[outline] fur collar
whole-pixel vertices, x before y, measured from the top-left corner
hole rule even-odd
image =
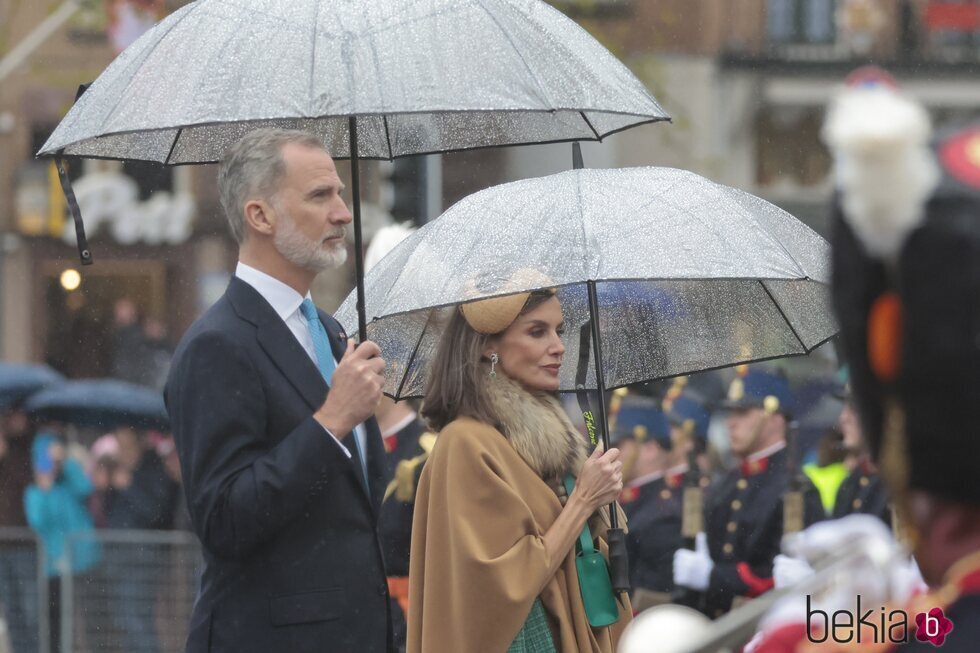
[[[498,421],[498,426],[518,454],[546,481],[560,480],[567,473],[577,476],[588,455],[585,441],[572,424],[554,395],[544,392],[529,392],[518,383],[499,373],[487,385],[489,403]]]

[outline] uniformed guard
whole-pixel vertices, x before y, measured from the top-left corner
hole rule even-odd
[[[392,619],[396,646],[400,649],[404,647],[408,604],[408,586],[409,558],[416,487],[424,464],[435,443],[436,435],[426,432],[423,424],[409,402],[395,402],[386,396],[376,413],[385,446],[385,461],[389,482],[383,500],[379,521],[379,531],[388,579],[389,594],[392,600]]]
[[[696,470],[699,474],[699,485],[706,488],[709,483],[711,470],[707,454],[708,431],[711,415],[705,399],[697,392],[688,388],[686,383],[678,382],[668,392],[661,404],[671,428],[671,440],[680,458],[689,463],[692,457],[696,464]]]
[[[845,403],[839,419],[839,429],[843,436],[843,445],[845,452],[845,464],[850,471],[838,490],[832,516],[838,518],[857,513],[875,515],[888,525],[892,525],[892,511],[887,490],[879,475],[878,470],[871,457],[869,449],[861,431],[860,423],[848,388],[844,393]]]
[[[621,504],[627,516],[629,531],[626,537],[634,609],[669,602],[673,585],[671,564],[673,553],[680,545],[681,498],[683,470],[678,466],[667,420],[655,399],[637,395],[623,397],[613,436],[616,446],[628,445],[635,448],[632,478],[623,490]]]
[[[739,461],[739,466],[724,476],[712,487],[706,509],[706,534],[699,534],[695,550],[680,549],[674,555],[673,572],[675,584],[705,592],[702,608],[709,617],[716,618],[731,608],[735,597],[753,598],[773,588],[772,563],[777,553],[784,530],[783,495],[789,488],[793,474],[799,474],[797,460],[789,470],[787,443],[787,425],[792,409],[792,397],[787,380],[777,373],[755,370],[733,380],[723,407],[728,410],[727,423],[732,450]],[[818,494],[806,479],[802,479],[805,523],[809,524],[822,518],[823,511]]]
[[[980,191],[980,133],[975,127],[949,134],[937,148],[939,162],[946,175],[941,186],[935,159],[928,150],[929,120],[924,110],[892,87],[857,89],[841,96],[829,113],[825,133],[834,151],[841,196],[834,240],[834,297],[857,410],[873,456],[892,497],[923,577],[936,590],[908,608],[908,613],[939,610],[953,627],[932,637],[918,621],[902,651],[927,651],[941,644],[943,652],[976,651],[980,640],[980,449],[980,212],[977,198]]]
[[[680,530],[681,547],[692,551],[696,549],[698,533],[704,531],[704,510],[706,490],[711,480],[711,470],[707,452],[707,442],[710,414],[705,401],[697,390],[689,389],[686,377],[678,377],[664,398],[662,405],[671,428],[671,438],[677,460],[684,461],[680,467],[683,477]],[[671,602],[699,609],[704,598],[702,593],[693,589],[674,585]]]

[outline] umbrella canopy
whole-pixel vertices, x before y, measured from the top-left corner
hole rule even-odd
[[[86,379],[67,381],[53,385],[31,396],[25,403],[26,411],[41,420],[60,421],[83,427],[94,427],[108,430],[120,426],[129,426],[139,428],[167,429],[169,422],[162,394],[146,387],[111,379]]]
[[[335,158],[351,155],[348,117],[357,116],[358,157],[386,159],[406,155],[503,145],[597,139],[635,125],[669,117],[626,67],[574,22],[541,0],[386,0],[380,3],[345,0],[198,0],[174,12],[117,57],[68,113],[39,153],[101,158],[135,159],[177,164],[216,162],[241,135],[258,126],[296,127],[318,134]]]
[[[372,269],[365,281],[370,318],[368,336],[380,345],[388,365],[385,393],[397,398],[423,395],[426,367],[435,354],[448,307],[469,300],[541,287],[542,282],[521,285],[522,272],[530,269],[548,276],[547,285],[558,287],[566,323],[566,360],[577,359],[580,327],[591,319],[586,282],[595,282],[605,389],[756,360],[807,353],[837,333],[829,302],[829,246],[821,237],[783,210],[752,195],[682,170],[650,167],[616,170],[575,170],[494,187],[469,196],[406,239]],[[563,365],[560,390],[576,390],[576,365]],[[345,326],[356,322],[353,294],[336,312]],[[591,360],[585,386],[593,390],[598,386]]]
[[[63,376],[46,365],[32,364],[0,363],[0,410],[8,408],[20,402],[33,393],[49,385],[64,380]]]

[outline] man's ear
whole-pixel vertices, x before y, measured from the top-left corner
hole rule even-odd
[[[271,236],[274,232],[274,228],[277,218],[275,211],[267,201],[262,199],[254,199],[247,201],[243,208],[245,221],[246,225],[250,231],[254,231],[260,234]]]

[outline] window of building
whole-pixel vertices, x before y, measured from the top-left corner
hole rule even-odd
[[[813,44],[833,42],[835,37],[835,24],[834,20],[836,5],[835,0],[768,0],[767,9],[767,28],[770,42],[778,44],[791,44],[808,43]]]

